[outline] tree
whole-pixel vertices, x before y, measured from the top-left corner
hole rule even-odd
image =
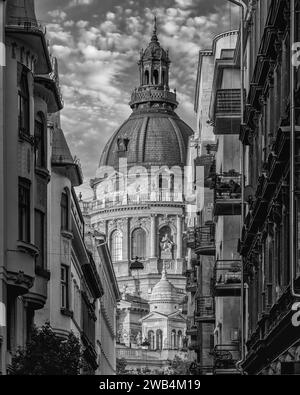
[[[177,355],[176,354],[173,360],[174,361],[169,360],[169,374],[174,375],[189,375],[190,373],[189,369],[190,365],[190,361],[183,359]]]
[[[127,360],[124,358],[117,358],[116,369],[116,374],[119,375],[126,374],[127,372],[126,373]]]
[[[11,371],[13,375],[79,375],[82,364],[82,355],[80,341],[71,331],[67,339],[60,337],[52,330],[51,326],[48,323],[40,328],[33,327],[30,339],[25,349],[18,349],[13,357],[11,367]]]

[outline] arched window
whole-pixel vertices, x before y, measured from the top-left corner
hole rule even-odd
[[[171,349],[173,349],[173,351],[176,347],[176,330],[173,329],[171,333]]]
[[[69,230],[69,206],[70,208],[69,199],[69,195],[67,190],[66,190],[62,193],[61,198],[61,229],[64,230]]]
[[[145,72],[145,85],[149,85],[149,72],[147,69]]]
[[[131,248],[132,253],[131,254],[133,260],[137,257],[140,259],[144,259],[146,256],[146,232],[141,228],[136,228],[132,233],[132,250]]]
[[[41,114],[38,114],[35,120],[35,165],[40,168],[44,168],[46,164],[45,151],[45,133],[44,120]]]
[[[25,134],[29,134],[30,133],[29,126],[29,95],[28,84],[27,75],[28,74],[23,71],[21,75],[18,92],[18,115],[19,131]]]
[[[159,75],[158,70],[154,70],[153,75],[153,81],[155,85],[158,85],[159,83]]]
[[[156,349],[158,350],[162,350],[163,340],[162,332],[160,329],[156,331]]]
[[[183,340],[182,331],[178,331],[177,336],[177,345],[179,349],[182,349],[183,347]]]
[[[165,76],[166,74],[164,69],[162,72],[162,84],[165,85],[166,85],[166,80]]]
[[[110,239],[110,248],[111,252],[112,262],[117,262],[122,260],[122,237],[121,233],[117,230],[116,230],[112,232]]]
[[[150,350],[155,350],[155,335],[153,331],[152,330],[148,332],[148,340],[150,344]]]

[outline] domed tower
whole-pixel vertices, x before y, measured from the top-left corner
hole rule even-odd
[[[182,236],[184,224],[185,204],[183,190],[183,181],[189,137],[193,133],[191,129],[175,112],[177,106],[176,93],[169,90],[169,73],[170,61],[168,52],[163,49],[158,40],[155,20],[153,35],[147,48],[141,52],[138,64],[140,83],[139,87],[134,89],[129,103],[132,109],[132,114],[114,133],[103,150],[96,176],[91,182],[95,200],[84,205],[89,224],[92,228],[106,234],[120,290],[126,289],[126,295],[140,296],[143,301],[149,301],[153,288],[161,278],[163,264],[168,271],[169,280],[178,293],[184,295],[186,283],[185,273],[185,249]],[[137,258],[143,265],[142,271],[131,270],[131,263]],[[145,316],[144,304],[140,316]]]
[[[149,301],[150,307],[150,313],[141,319],[142,325],[142,330],[143,338],[148,338],[150,350],[177,350],[183,352],[186,327],[186,320],[180,310],[180,303],[182,300],[182,295],[178,294],[176,289],[167,277],[167,271],[164,266],[161,279],[154,287]],[[173,359],[175,355],[167,353],[169,354],[164,356],[164,359]]]

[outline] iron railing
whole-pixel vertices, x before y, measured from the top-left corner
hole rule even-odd
[[[239,260],[218,260],[215,264],[214,276],[215,280],[215,286],[222,286],[227,285],[227,286],[241,283],[241,261]]]
[[[197,298],[196,302],[195,319],[201,321],[210,320],[214,320],[215,315],[215,311],[214,298],[211,296],[202,296],[198,298]]]
[[[235,369],[236,367],[236,362],[239,360],[240,356],[240,347],[239,342],[235,342],[237,343],[216,345],[213,351],[214,364],[214,368],[217,369]]]
[[[199,227],[195,229],[195,250],[198,252],[206,252],[213,251],[215,248],[215,227],[212,223],[212,225],[205,226],[203,227]]]
[[[216,114],[235,115],[233,114],[240,115],[241,113],[241,93],[240,89],[221,89],[217,91]]]

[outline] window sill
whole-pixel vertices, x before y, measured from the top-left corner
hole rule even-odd
[[[48,281],[49,281],[51,276],[50,271],[47,270],[39,266],[38,265],[35,269],[35,274],[40,277]]]
[[[61,308],[61,314],[67,317],[72,318],[73,318],[73,312],[70,310],[65,308]]]
[[[17,247],[20,251],[28,254],[34,257],[37,257],[39,254],[39,249],[34,245],[30,243],[21,241],[18,241],[17,243]]]
[[[22,142],[27,142],[31,144],[33,147],[34,145],[34,136],[33,136],[26,132],[22,130],[19,130],[19,140]]]
[[[71,231],[62,229],[61,231],[61,235],[66,238],[72,240],[74,237],[72,232]]]
[[[35,169],[35,173],[41,177],[47,180],[48,183],[50,180],[50,174],[48,170],[49,169],[38,167],[36,165]]]

